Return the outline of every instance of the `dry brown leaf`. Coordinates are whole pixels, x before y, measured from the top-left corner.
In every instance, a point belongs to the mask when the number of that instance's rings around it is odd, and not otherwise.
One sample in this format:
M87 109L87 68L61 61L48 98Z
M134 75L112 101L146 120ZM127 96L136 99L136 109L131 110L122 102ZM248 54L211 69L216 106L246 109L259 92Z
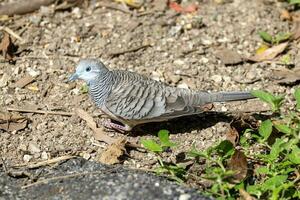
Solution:
M300 38L300 21L296 21L298 22L294 22L294 27L292 32L292 36L294 40L296 40Z
M228 65L233 65L238 64L244 61L243 60L243 59L241 55L234 51L229 49L224 48L222 49L221 49L216 52L216 56L221 60L223 64Z
M21 130L25 128L26 128L28 120L25 117L18 114L12 114L8 113L0 112L0 129L1 129L8 132L17 131Z
M35 80L34 77L30 76L31 75L26 75L26 76L20 79L15 83L14 83L13 87L15 87L22 88L31 83Z
M11 40L10 36L7 32L3 32L3 37L0 44L0 51L2 51L2 53L3 57L9 61L12 61L13 57L13 52L14 46Z
M248 170L248 166L247 159L245 155L242 151L238 150L235 150L235 152L232 156L230 160L228 165L229 169L234 171L235 173L232 178L231 181L235 183L238 183L245 179L247 175Z
M279 70L274 70L273 72L274 76L279 77L282 79L278 80L278 83L287 84L291 84L296 82L300 80L300 67L297 67L293 69L292 70L284 68Z
M253 200L256 199L252 197L249 193L244 190L245 189L240 188L239 190L240 196L241 196L243 200Z
M86 121L88 126L93 130L95 139L101 141L102 141L108 144L112 144L112 143L116 142L116 140L112 138L105 134L103 128L98 128L96 124L93 119L93 117L88 114L88 113L83 110L79 108L75 110L75 113L82 119Z
M119 139L107 147L107 149L102 152L98 160L100 162L106 164L116 164L121 162L120 157L124 155L126 152L125 146L126 142L126 140L124 139Z
M233 127L230 127L226 134L226 140L230 141L234 146L236 146L239 140L239 134L237 130Z
M292 19L291 15L289 11L285 9L283 9L279 12L281 12L280 15L280 19L285 20L291 21L290 20Z
M249 58L248 60L256 62L258 62L272 60L276 57L286 49L288 45L288 42L285 42L267 49L261 53L255 55Z

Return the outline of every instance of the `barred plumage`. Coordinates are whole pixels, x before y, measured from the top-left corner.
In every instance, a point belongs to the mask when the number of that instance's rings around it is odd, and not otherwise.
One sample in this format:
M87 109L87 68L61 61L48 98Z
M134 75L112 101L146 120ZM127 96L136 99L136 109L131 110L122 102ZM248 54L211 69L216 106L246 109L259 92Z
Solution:
M99 61L92 59L88 59L80 61L75 74L69 79L72 80L79 78L85 80L89 86L89 92L92 99L98 107L112 118L124 124L128 130L138 124L157 121L163 121L182 116L197 114L203 112L200 107L208 103L249 99L254 97L248 92L221 92L217 93L199 92L170 86L135 73L127 71L115 70L109 70Z

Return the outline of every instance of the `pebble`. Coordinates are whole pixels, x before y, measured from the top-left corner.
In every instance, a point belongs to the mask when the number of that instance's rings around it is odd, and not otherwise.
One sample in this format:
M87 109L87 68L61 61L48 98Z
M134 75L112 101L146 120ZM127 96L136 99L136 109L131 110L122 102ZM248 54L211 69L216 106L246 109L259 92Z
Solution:
M179 88L189 89L189 86L185 83L181 83L176 86Z
M211 75L211 80L212 80L217 83L221 83L223 80L222 76L220 75L213 75L212 77Z
M48 160L48 155L44 150L41 154L41 159L46 160Z
M88 153L84 152L82 156L84 159L89 160L91 157L92 156Z
M25 154L23 157L23 161L28 162L34 157L31 155Z
M183 60L179 59L176 60L172 63L178 66L183 66L185 63Z
M189 194L181 194L178 199L181 200L189 200L191 197L191 195Z
M30 75L33 77L36 77L40 75L42 73L39 71L37 71L31 68L27 68L27 70L26 70L29 74Z

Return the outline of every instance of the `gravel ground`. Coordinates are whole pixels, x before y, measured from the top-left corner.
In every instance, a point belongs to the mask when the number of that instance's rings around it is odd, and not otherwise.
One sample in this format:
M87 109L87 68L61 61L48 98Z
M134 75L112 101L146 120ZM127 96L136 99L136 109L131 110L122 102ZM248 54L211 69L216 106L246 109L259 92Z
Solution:
M2 61L0 68L0 79L4 76L8 77L0 89L0 110L5 111L8 107L73 112L75 108L81 108L93 115L99 114L86 93L81 93L82 81L70 84L65 82L74 69L80 58L99 58L112 69L122 69L137 72L179 87L186 87L197 90L224 91L262 89L277 93L285 93L289 97L293 90L293 86L279 85L272 76L272 69L285 67L274 63L251 63L245 62L232 66L226 66L219 60L216 52L223 48L231 49L246 57L252 56L262 41L256 33L263 29L273 34L291 30L291 24L280 19L282 4L275 1L245 0L224 1L220 5L214 1L198 1L199 10L192 14L179 14L165 7L157 6L151 1L146 1L143 11L131 10L129 14L117 10L96 6L95 1L85 8L77 7L63 11L55 11L53 6L43 7L37 12L1 22L3 26L7 26L20 35L27 42L21 45L19 40L14 42L23 50L13 65ZM95 140L92 132L85 123L76 116L71 117L34 114L23 114L31 120L25 130L9 132L0 130L0 154L8 166L31 161L40 161L63 155L78 155L90 160L97 160L97 156L102 152L106 145ZM213 115L188 118L146 126L142 133L138 130L126 135L114 132L106 133L113 137L122 136L131 141L139 141L141 137L152 138L161 127L171 130L171 139L178 144L170 157L189 150L193 144L201 150L224 138L227 129L232 118ZM154 155L131 150L124 163L127 167L137 169L151 169L155 160ZM217 105L220 111L260 111L264 105L256 100L231 104ZM14 88L13 84L26 75L34 76L36 81L23 88ZM299 65L299 44L295 41L288 47L296 65ZM139 50L128 52L119 52L135 48ZM116 4L108 1L106 3Z

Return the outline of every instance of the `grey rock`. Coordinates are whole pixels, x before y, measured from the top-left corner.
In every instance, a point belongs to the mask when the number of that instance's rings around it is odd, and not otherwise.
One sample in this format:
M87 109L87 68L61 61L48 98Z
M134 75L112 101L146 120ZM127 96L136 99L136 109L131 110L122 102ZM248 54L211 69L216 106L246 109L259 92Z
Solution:
M26 178L14 178L7 176L4 172L0 172L0 199L95 199L124 200L131 199L156 200L160 199L169 200L178 199L201 200L208 200L212 198L201 196L197 190L184 187L169 181L164 178L140 171L129 170L119 166L110 166L88 161L80 158L70 160L55 167L40 168L28 171L31 175L39 177L38 181L44 179L49 179L50 181L33 185L23 189L19 188L26 183ZM55 179L50 180L50 178L62 177ZM67 175L74 175L73 177Z

